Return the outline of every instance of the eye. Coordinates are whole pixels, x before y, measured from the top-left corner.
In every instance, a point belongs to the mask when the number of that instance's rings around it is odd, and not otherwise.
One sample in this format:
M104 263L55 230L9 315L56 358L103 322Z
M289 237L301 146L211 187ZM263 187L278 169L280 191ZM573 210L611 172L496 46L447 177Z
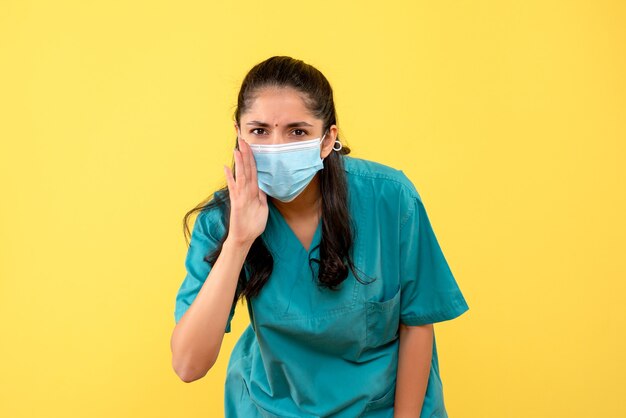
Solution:
M304 130L300 129L296 129L292 132L298 132L296 131L303 132L303 134L301 135L295 135L298 136L304 136L308 135L308 132Z
M262 128L255 128L253 129L249 132L254 133L254 131L259 130L263 130L264 132L264 129Z

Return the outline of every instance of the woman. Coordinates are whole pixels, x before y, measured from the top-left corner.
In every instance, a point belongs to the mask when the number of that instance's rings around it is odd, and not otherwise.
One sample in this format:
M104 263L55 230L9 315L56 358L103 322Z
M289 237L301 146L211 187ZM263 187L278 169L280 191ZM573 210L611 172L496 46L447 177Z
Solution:
M418 192L402 171L378 163L348 156L350 149L339 140L332 88L326 79L316 68L287 56L274 56L254 66L242 82L235 118L236 142L233 168L224 167L227 185L215 193L209 201L186 214L198 211L186 260L187 274L176 296L175 327L172 338L173 368L186 383L204 377L216 360L239 299L245 297L251 322L235 345L228 364L225 391L225 417L447 417L439 371L433 323L453 319L469 309L443 255Z

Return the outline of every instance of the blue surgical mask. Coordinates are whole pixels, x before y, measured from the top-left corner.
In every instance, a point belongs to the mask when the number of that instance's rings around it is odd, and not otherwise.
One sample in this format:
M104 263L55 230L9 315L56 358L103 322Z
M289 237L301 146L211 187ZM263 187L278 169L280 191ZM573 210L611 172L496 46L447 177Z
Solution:
M317 172L323 168L323 161L320 155L323 138L293 142L285 144L249 144L251 148L256 162L258 185L266 194L284 202L289 202L295 199L306 187L310 183Z

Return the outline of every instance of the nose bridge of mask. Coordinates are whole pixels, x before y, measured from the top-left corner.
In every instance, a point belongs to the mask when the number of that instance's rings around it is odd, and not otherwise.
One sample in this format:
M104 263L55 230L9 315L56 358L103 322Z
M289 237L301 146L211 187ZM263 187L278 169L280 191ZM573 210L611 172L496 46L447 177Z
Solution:
M251 144L251 148L255 158L257 170L265 173L269 176L275 176L282 177L289 173L283 180L286 180L297 172L308 171L313 167L320 168L323 166L320 156L319 138L313 140L292 144L263 145Z
M300 141L295 141L286 143L274 144L249 144L252 150L255 151L264 153L279 152L285 152L303 150L317 147L321 142L321 138L315 138L310 140Z

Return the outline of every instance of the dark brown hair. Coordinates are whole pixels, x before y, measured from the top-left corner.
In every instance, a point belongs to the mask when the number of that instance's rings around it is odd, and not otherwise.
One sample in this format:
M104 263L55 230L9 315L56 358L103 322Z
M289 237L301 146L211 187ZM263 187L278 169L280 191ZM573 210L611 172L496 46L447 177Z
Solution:
M343 164L343 155L349 154L350 149L344 143L339 151L334 150L323 160L324 168L318 171L322 206L322 234L319 249L320 259L313 258L309 259L309 267L314 262L319 264L318 285L334 290L348 277L348 267L358 279L353 260L353 246L355 230L348 208L348 189ZM247 111L259 90L268 87L293 88L302 93L307 108L313 116L323 121L323 132L327 131L337 120L332 88L323 74L314 67L299 60L286 56L274 56L253 67L244 78L239 93L234 119L239 127L241 115ZM249 251L240 274L233 303L237 301L241 296L245 296L250 307L250 298L257 295L269 278L273 268L273 258L260 236L254 242ZM226 233L222 236L219 246L203 258L212 267L219 255L228 232L230 209L228 187L225 185L211 196L185 214L183 221L184 234L186 238L190 236L188 218L195 212L203 211L215 206L220 208ZM230 169L235 173L234 159Z

